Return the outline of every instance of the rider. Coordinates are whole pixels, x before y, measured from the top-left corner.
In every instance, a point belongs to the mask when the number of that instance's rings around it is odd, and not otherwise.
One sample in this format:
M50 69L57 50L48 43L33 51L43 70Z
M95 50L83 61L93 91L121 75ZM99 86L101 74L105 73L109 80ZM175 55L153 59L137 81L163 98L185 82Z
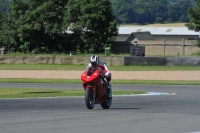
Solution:
M88 65L86 70L89 75L91 68L96 67L96 68L99 67L103 70L102 76L106 78L107 82L107 87L106 87L108 91L108 94L109 98L112 94L110 93L112 93L111 88L112 90L110 82L111 80L111 74L108 69L106 65L106 63L105 63L100 60L98 55L92 55L90 59L90 63Z

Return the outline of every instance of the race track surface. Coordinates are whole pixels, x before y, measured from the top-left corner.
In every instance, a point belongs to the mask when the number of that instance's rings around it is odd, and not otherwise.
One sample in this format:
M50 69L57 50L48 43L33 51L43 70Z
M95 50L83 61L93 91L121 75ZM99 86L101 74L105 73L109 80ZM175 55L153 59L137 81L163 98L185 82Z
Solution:
M0 133L103 133L101 132L110 133L185 133L200 132L200 86L171 86L149 85L113 85L113 89L137 90L141 90L149 92L158 92L177 93L173 95L140 96L113 96L113 103L110 109L106 110L102 109L99 105L95 105L94 110L88 110L85 105L84 101L84 97L74 97L52 98L21 99L0 99ZM12 88L12 86L16 86L16 88L24 85L31 88L43 88L52 86L51 84L17 84L1 83L1 86L6 86ZM54 88L61 88L66 89L70 88L81 89L81 85L72 85L62 84L60 85L53 85Z

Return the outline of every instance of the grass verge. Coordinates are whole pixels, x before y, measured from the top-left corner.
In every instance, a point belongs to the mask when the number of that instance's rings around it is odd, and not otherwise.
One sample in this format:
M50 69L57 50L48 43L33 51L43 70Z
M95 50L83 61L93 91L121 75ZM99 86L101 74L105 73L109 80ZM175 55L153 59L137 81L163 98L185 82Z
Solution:
M0 70L80 70L84 71L86 69L86 65L69 65L61 64L63 65L57 64L13 64L0 64ZM198 66L152 66L138 65L135 65L131 66L108 66L108 67L111 72L114 71L200 71L200 67Z
M0 88L0 98L32 98L49 97L58 97L75 96L84 96L85 91L83 90L73 90L55 89L37 89L23 88L25 89L17 88ZM139 91L127 91L121 90L123 91L118 90L114 90L116 91L113 91L113 95L123 95L140 94L144 94L147 92Z
M158 85L200 85L200 82L198 81L182 81L176 80L178 81L170 80L124 80L120 79L122 80L112 80L111 83L114 84L141 84ZM53 83L72 84L80 84L82 83L80 79L32 79L26 78L28 79L18 78L13 78L15 79L9 78L5 78L7 79L0 79L0 83Z

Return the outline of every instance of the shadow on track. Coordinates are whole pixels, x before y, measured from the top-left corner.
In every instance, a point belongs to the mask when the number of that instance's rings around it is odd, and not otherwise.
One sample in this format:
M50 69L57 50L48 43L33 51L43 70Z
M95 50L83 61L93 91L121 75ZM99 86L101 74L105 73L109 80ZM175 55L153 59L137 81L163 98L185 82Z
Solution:
M142 108L130 108L124 107L126 108L109 108L109 110L137 110Z

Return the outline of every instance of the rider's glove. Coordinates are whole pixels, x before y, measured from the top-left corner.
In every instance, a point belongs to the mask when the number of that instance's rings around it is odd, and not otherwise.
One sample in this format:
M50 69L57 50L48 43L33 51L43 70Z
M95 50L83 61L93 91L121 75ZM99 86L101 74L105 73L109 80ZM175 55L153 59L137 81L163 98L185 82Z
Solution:
M106 84L108 83L108 82L105 76L104 75L103 79Z

